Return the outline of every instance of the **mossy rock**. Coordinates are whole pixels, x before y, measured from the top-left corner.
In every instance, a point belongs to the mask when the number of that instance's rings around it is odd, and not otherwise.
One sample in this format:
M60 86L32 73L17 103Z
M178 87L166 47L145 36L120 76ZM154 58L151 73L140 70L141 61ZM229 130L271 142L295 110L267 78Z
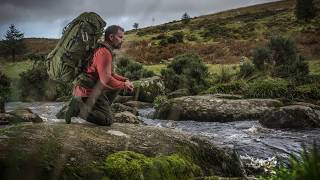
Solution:
M44 121L36 114L34 113L29 109L27 108L23 108L19 109L19 108L12 111L6 113L0 116L3 121L8 121L9 124L14 124L23 122L27 122L40 123Z
M137 81L134 81L134 92L135 100L152 103L157 96L159 95L163 95L165 92L165 87L163 82L160 77L156 76L154 76L154 77L142 79Z
M113 121L119 123L126 123L137 124L142 123L137 116L132 113L128 111L124 111L124 112L115 113L113 117L114 117Z
M111 106L113 114L114 113L120 113L126 111L130 112L135 115L137 116L138 114L138 112L136 108L128 106L118 103L113 103Z
M191 95L190 94L189 90L184 88L185 89L179 89L170 93L167 95L169 99L174 98L185 96Z
M202 173L200 167L189 161L184 158L183 156L176 154L168 156L150 157L146 157L145 155L137 153L130 151L122 151L109 155L106 159L105 164L103 168L106 173L108 178L113 179L122 179L135 180L146 179L150 180L155 179L188 179L191 177L198 177L202 176Z
M243 171L237 156L230 151L219 148L200 137L192 135L161 128L128 124L120 124L116 123L109 127L99 127L90 125L76 124L52 124L42 123L38 124L22 123L18 125L0 129L0 172L0 179L23 179L26 177L32 179L129 179L143 177L147 179L187 179L196 178L202 176L213 176L238 177L243 176ZM145 172L153 172L149 175ZM156 175L152 178L150 175Z

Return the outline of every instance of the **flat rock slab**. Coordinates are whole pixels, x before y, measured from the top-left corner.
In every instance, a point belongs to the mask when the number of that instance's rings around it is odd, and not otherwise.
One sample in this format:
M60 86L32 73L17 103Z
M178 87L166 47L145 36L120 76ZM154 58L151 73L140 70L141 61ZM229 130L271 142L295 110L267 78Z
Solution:
M274 108L282 106L282 104L280 101L271 99L227 99L217 98L212 95L206 95L202 96L188 96L171 99L159 105L157 109L155 114L155 118L163 119L180 120L193 120L198 121L221 122L228 122L233 121L246 120L257 119L264 115L266 111Z

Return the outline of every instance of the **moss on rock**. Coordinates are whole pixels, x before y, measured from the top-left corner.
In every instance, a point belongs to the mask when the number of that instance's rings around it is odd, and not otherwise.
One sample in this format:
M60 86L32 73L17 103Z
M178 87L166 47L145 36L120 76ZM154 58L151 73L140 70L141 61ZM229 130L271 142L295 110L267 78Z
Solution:
M164 179L168 180L173 179L186 179L199 176L201 173L200 167L187 160L182 156L178 154L174 154L169 156L151 157L146 157L145 155L137 153L130 151L122 151L109 155L106 159L104 169L107 177L111 179L128 179L132 180L137 179Z

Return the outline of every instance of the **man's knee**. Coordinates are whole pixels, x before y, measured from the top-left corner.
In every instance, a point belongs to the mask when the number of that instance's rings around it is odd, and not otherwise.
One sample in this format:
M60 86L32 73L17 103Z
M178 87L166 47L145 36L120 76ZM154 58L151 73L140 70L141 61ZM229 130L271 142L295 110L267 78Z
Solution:
M113 119L111 115L97 111L91 113L90 114L87 118L86 120L89 122L99 125L104 126L111 126L109 125L113 124Z

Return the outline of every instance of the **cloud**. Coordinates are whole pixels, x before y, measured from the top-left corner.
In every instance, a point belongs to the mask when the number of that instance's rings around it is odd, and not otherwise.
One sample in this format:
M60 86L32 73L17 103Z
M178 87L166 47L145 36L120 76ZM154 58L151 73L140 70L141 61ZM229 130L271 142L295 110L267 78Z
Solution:
M228 9L260 3L275 1L276 0L66 0L1 0L0 5L0 31L3 35L4 30L11 24L16 24L23 29L29 29L25 33L26 36L38 36L31 31L33 25L38 29L33 31L48 36L48 32L50 32L51 36L56 36L67 23L84 11L93 11L99 14L110 24L118 24L125 27L127 29L131 29L134 22L138 22L140 27L152 25L152 18L155 18L155 23L157 24L162 23L176 19L180 19L182 14L186 12L193 17L220 11Z

